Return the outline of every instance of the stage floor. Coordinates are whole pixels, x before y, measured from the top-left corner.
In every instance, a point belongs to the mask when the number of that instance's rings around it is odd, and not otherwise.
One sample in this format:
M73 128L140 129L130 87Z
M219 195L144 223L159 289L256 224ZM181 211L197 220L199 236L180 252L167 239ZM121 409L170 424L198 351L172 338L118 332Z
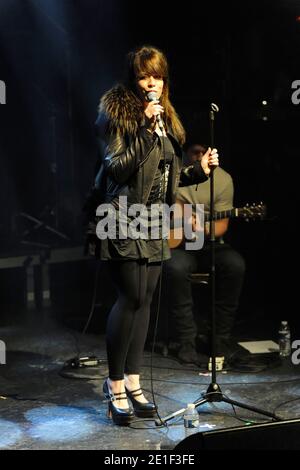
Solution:
M170 421L167 426L158 427L153 420L137 419L130 428L116 426L106 416L106 404L102 391L103 380L107 375L104 336L88 335L83 336L77 332L49 325L47 328L28 328L20 327L0 328L0 338L6 343L7 351L6 365L0 365L0 449L56 449L155 450L172 449L188 435L181 416ZM254 372L231 370L217 373L217 381L225 395L233 399L276 413L283 419L294 419L300 416L300 367L292 365L289 359L280 363L270 364ZM211 379L205 368L183 366L174 358L155 353L153 360L153 387L160 414L163 418L197 399L206 391ZM258 414L222 403L210 403L199 407L200 427L188 433L267 422L271 420ZM102 362L97 367L73 371L81 378L66 377L61 375L65 361L74 357L95 355ZM151 398L150 352L146 350L143 368L142 383L147 396Z

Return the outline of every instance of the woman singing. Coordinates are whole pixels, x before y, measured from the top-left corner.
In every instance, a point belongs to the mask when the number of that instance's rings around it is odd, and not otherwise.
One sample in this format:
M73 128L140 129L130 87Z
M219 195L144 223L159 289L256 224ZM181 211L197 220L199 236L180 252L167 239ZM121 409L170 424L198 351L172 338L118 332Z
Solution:
M168 64L165 55L159 50L151 46L143 46L127 54L127 76L123 83L115 86L102 96L96 126L98 140L102 142L103 156L99 172L96 177L93 196L97 203L103 202L110 203L115 210L117 223L116 237L100 240L94 236L93 252L97 257L107 263L111 277L117 290L118 297L109 314L106 335L109 376L104 383L103 390L108 400L108 415L112 417L115 424L127 426L135 415L139 417L153 417L156 413L156 407L146 399L140 386L140 370L148 328L151 302L160 274L162 261L170 257L167 240L148 237L120 237L121 229L119 216L125 195L128 207L138 203L147 207L164 202L169 205L174 204L177 187L203 182L208 178L212 167L218 165L218 155L216 149L208 149L201 161L197 161L185 170L181 170L181 147L185 140L185 132L177 114L170 101L169 90Z

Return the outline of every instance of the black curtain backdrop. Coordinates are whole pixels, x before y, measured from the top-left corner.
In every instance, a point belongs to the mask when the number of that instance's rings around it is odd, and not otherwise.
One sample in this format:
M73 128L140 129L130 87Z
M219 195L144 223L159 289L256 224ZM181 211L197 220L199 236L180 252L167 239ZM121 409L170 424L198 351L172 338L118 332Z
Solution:
M21 231L30 224L18 214L22 212L44 220L68 236L71 244L83 243L81 207L92 180L96 157L96 150L93 127L101 94L121 78L125 53L135 46L148 43L163 49L169 58L171 77L171 98L185 125L189 141L209 142L209 104L214 101L221 107L215 124L216 142L223 167L232 174L235 185L235 206L242 206L247 202L265 201L269 214L266 221L254 223L232 222L229 239L245 256L248 268L243 307L250 315L254 305L264 305L264 314L278 319L284 316L298 322L290 305L296 291L295 279L290 272L295 256L296 173L294 169L299 154L298 131L299 107L291 102L291 83L299 77L300 22L295 20L300 14L298 1L253 1L239 3L187 1L178 6L169 1L153 6L134 1L70 0L0 0L0 79L6 83L7 103L0 106L0 153L1 157L0 188L1 205L0 238L2 255L19 250L18 239ZM63 240L52 235L51 243L58 244ZM40 240L50 235L41 233ZM267 107L261 104L267 99Z

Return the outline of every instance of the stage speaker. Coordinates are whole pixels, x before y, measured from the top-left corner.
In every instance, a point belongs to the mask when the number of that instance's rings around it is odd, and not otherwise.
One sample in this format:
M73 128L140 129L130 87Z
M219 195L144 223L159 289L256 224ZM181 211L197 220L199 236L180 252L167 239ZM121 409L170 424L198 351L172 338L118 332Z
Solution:
M179 451L187 450L197 450L202 449L210 450L214 449L227 450L250 449L271 450L300 450L300 419L290 420L231 428L221 429L193 434L182 441L174 448Z

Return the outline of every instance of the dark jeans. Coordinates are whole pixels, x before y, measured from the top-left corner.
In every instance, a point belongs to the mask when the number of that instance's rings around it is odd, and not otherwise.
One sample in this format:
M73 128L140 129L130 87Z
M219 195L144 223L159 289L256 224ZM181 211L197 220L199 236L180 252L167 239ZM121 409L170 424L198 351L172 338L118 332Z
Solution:
M186 251L183 249L178 249L172 250L172 257L166 263L166 272L169 295L169 312L171 320L175 327L177 338L180 343L193 342L197 335L197 328L194 317L193 310L192 286L188 278L189 273L204 272L210 272L210 256L209 245L198 251ZM215 246L216 290L216 326L217 334L225 337L229 337L233 327L244 277L245 267L244 260L240 254L234 250L227 244L221 244L216 242Z
M124 372L128 374L139 374L142 360L149 322L151 301L158 281L161 269L160 263L154 263L148 264L146 260L132 261L109 261L107 262L112 279L118 292L118 297L116 302L112 308L108 318L106 334L108 363L109 369L109 377L113 380L122 380L124 377Z

